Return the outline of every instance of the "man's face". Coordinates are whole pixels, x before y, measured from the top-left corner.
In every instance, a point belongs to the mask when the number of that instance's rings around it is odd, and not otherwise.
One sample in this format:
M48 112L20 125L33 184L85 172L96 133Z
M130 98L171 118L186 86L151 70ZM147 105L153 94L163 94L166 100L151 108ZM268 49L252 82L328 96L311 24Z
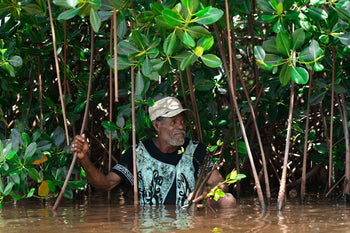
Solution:
M186 127L183 114L179 114L173 117L165 117L159 122L158 127L158 137L173 146L180 146L184 144L185 140Z

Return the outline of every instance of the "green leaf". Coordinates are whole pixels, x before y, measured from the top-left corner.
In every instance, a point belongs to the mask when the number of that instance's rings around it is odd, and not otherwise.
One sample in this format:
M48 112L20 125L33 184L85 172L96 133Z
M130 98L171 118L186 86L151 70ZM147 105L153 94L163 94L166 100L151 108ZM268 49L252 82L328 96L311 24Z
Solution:
M193 56L195 55L193 54L191 54L185 57L181 60L180 65L181 70L184 70L191 64Z
M153 40L149 46L151 48L155 48L161 43L162 39L161 38L157 38Z
M101 125L106 129L112 131L118 130L120 128L113 122L108 121L104 121L100 123L102 124Z
M323 52L318 43L316 40L313 40L309 43L311 44L299 53L298 59L300 59L300 61L307 62L314 62L317 58L321 56Z
M59 6L61 6L65 8L73 8L78 4L78 0L54 0L53 3Z
M163 45L163 49L165 53L167 56L171 56L173 53L176 47L176 37L175 33L170 33L172 34L169 34L167 38L165 40Z
M3 66L5 67L5 71L6 69L9 73L11 77L15 77L15 71L14 67L7 62L4 62Z
M175 27L176 26L172 26L168 24L163 15L159 15L155 17L155 21L158 27L165 29L171 29Z
M265 58L265 52L262 46L255 46L254 49L254 53L255 59L261 61L259 62L263 62Z
M35 190L34 186L33 188L31 188L29 192L27 194L27 198L31 198L34 194Z
M178 26L182 25L183 21L179 15L170 9L164 9L162 14L164 18L167 23L168 24L175 27Z
M41 9L39 5L35 4L28 4L26 5L22 5L22 9L29 14L34 16L35 15L43 15L42 9Z
M241 12L248 15L249 14L251 13L252 9L252 2L249 0L238 0L235 5L238 12Z
M265 41L264 41L263 45L263 49L268 53L279 54L279 52L277 48L276 42L276 38L274 37L273 37L269 39Z
M267 23L273 23L275 20L277 16L273 14L263 13L261 17L262 19L263 20Z
M182 4L188 9L190 13L195 12L197 10L199 3L199 1L197 0L181 0Z
M62 144L64 142L65 138L65 132L62 128L58 126L53 133L52 138L53 141L56 146L58 146Z
M117 50L118 54L125 55L129 55L133 54L141 52L140 51L140 50L134 46L134 44L128 41L124 40L120 42L119 41ZM119 62L119 57L118 60Z
M37 145L35 142L32 142L26 149L24 157L25 162L26 161L28 160L35 154Z
M40 175L38 171L34 168L29 168L28 171L28 173L30 177L31 178L38 183L41 183L42 180Z
M211 37L205 38L200 38L197 43L197 46L202 47L204 51L210 50L209 49L213 46L214 42L214 39L211 35Z
M206 25L211 24L218 21L222 16L225 13L221 10L216 8L210 8L203 16L199 17L196 18L195 21L196 22L200 24Z
M322 43L327 44L329 43L330 39L329 35L321 35L319 38L319 39Z
M325 3L327 1L325 0L310 0L310 4L313 5L320 5Z
M161 4L156 2L157 3L152 3L151 2L150 7L155 16L162 15L162 10L163 12L164 8Z
M183 37L182 42L188 46L192 48L193 47L195 46L195 42L194 40L186 30L183 35Z
M244 174L238 174L236 178L235 177L235 181L242 180L240 179L246 178L246 175Z
M4 197L5 196L9 195L10 191L11 192L14 185L14 183L10 182L6 185L6 186L3 192Z
M156 58L157 57L159 53L159 49L157 48L150 48L147 52L147 56L150 58Z
M220 59L220 58L213 54L205 54L207 55L203 55L201 58L204 64L209 67L214 68L220 67L222 64L221 60Z
M116 8L117 11L120 11L128 7L130 3L130 0L108 0L108 1L112 6Z
M157 59L153 59L151 60L152 66L154 71L158 71L162 68L164 63L165 63L165 60Z
M90 14L90 22L94 31L94 32L98 32L101 25L101 19L98 13L97 14L97 10L95 10L92 8L91 7Z
M140 99L144 99L142 97L143 90L145 86L144 80L142 75L140 71L138 71L136 75L135 82L135 96Z
M153 20L154 18L154 13L151 11L144 11L140 13L139 13L136 18L136 19L138 23L143 25L144 24Z
M89 2L92 8L97 11L101 6L101 0L89 0Z
M22 66L23 62L22 58L19 56L12 56L9 61L9 62L12 66L17 67Z
M13 193L9 193L10 196L16 200L21 200L23 197L19 195Z
M198 26L198 25L196 26L192 26L187 28L187 32L191 35L192 38L198 38L207 37L211 37L211 33L205 28L202 26Z
M198 46L194 49L194 53L197 57L201 57L203 53L204 49L202 48L204 47Z
M48 180L48 186L50 190L50 191L55 192L55 186L51 180Z
M198 91L209 91L213 90L214 86L215 88L215 83L211 80L203 80L205 81L197 85L195 85L195 90ZM223 123L221 122L220 122L221 124Z
M17 153L17 151L13 150L9 152L6 156L6 160L12 160Z
M322 102L326 94L326 91L322 91L320 92L316 92L312 93L312 94L309 101L309 105L316 105Z
M343 8L334 8L334 9L337 13L339 18L343 21L347 23L350 23L350 14L349 9Z
M257 0L257 4L260 9L266 12L271 13L275 13L276 11L275 7L273 7L270 1L271 0Z
M281 14L283 11L283 2L282 4L281 2L277 4L276 8L277 12L276 11L277 15L281 15Z
M300 67L292 67L291 76L295 83L300 84L306 84L308 82L309 78L309 73L304 68Z
M327 19L328 18L328 14L327 13L324 9L311 6L308 10L309 13L312 19L313 18L315 21Z
M4 191L4 180L2 179L0 179L0 193L3 193Z
M69 9L60 13L57 19L58 20L68 20L74 17L79 14L80 8L72 8L74 9Z
M125 125L125 120L123 116L119 115L118 114L116 121L116 125L121 128L123 128Z
M266 54L264 61L266 66L265 68L269 70L269 69L273 68L277 68L277 66L283 64L281 60L284 59L281 56L273 54Z
M298 28L300 29L295 30L292 35L292 48L295 52L298 49L304 44L305 40L305 33L303 29L302 28Z
M225 196L225 194L221 189L217 189L215 192L213 199L216 201L218 201L220 198Z
M232 173L230 173L226 176L226 180L234 180L237 176L238 174L236 170L234 169L230 172Z
M130 67L131 67L132 63L131 62L127 57L123 56L118 56L118 61L117 66L118 64L118 70L122 70L127 69ZM108 65L113 68L114 68L114 58L108 60Z
M337 12L335 10L331 10L333 11L330 11L328 17L326 21L328 26L328 28L332 30L334 26L338 23L339 18Z
M320 63L315 62L314 67L313 67L316 72L323 71L324 70L324 66Z
M277 18L279 19L274 23L272 29L273 27L273 31L276 33L283 32L286 30L284 30L284 26L281 18Z
M213 6L208 6L204 8L195 13L196 18L197 17L201 17L205 15L212 7Z
M244 141L239 141L237 142L238 152L241 154L245 154L249 153L247 151L246 145Z
M350 47L350 33L349 32L347 33L341 34L341 35L337 37L339 38L340 42L346 46Z
M282 85L283 86L287 85L289 82L291 78L291 73L292 67L289 63L285 63L282 67L281 71L279 75L279 79Z
M146 77L147 75L147 77L151 75L152 71L152 64L149 58L148 57L147 55L146 58L142 64L142 72Z
M85 186L87 183L87 181L85 180L76 180L72 181L68 181L70 182L68 183L70 187L70 188L80 190L84 190Z
M136 29L135 28L132 32L132 40L137 47L142 49L145 50L144 41L144 40L140 32Z
M280 31L277 35L276 39L276 43L278 51L282 54L288 56L290 55L291 43L288 34L282 31Z
M22 133L23 143L25 146L28 146L30 142L30 138L28 134L26 133Z

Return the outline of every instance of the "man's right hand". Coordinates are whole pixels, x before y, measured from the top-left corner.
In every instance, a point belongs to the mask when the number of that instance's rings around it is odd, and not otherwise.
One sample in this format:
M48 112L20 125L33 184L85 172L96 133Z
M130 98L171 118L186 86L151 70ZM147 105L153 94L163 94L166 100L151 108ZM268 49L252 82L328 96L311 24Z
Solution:
M89 149L90 146L88 141L85 136L85 134L81 135L83 136L77 135L76 135L71 145L71 147L70 149L73 154L76 153L77 153L77 158L81 160L82 159L83 159L87 156Z

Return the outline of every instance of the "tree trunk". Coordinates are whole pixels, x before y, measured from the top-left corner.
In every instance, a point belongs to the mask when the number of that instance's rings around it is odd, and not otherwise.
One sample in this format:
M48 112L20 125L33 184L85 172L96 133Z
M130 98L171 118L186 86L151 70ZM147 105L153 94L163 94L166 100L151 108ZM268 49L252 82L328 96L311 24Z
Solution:
M332 186L333 180L334 179L333 172L333 127L334 107L334 97L335 77L335 54L336 52L334 47L332 47L332 80L331 99L331 105L330 124L329 149L329 169L328 186L329 190Z
M304 198L305 194L306 176L307 155L308 145L308 136L309 130L310 106L309 102L311 97L313 82L313 68L310 73L309 89L308 94L308 100L306 118L305 135L304 142L303 161L302 169L302 173L301 192L301 203L303 203Z
M292 124L292 117L294 102L294 81L291 80L291 84L290 103L289 110L288 125L287 130L286 141L284 157L283 168L279 191L278 195L277 206L277 210L279 211L282 209L283 205L283 201L285 197L286 187L286 179L287 171L288 157L290 144L290 140Z
M229 15L228 4L228 0L225 0L226 17L228 42L229 50L229 64L230 70L228 80L229 89L231 93L231 97L236 111L237 117L239 121L241 128L247 151L251 166L254 177L255 182L259 199L262 209L265 209L265 204L262 191L261 188L260 183L256 170L253 157L251 151L250 147L246 133L242 118L240 114L239 107L236 98L235 91L233 87L233 72L232 74L233 69L232 60L233 62L232 55L231 39L230 30Z

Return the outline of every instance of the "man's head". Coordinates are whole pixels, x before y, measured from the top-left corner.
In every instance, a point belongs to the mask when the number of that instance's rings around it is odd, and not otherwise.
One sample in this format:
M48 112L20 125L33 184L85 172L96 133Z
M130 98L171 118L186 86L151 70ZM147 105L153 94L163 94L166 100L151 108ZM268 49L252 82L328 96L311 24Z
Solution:
M154 105L149 108L149 113L152 124L158 134L158 138L163 141L173 146L180 146L184 144L185 138L186 128L184 116L185 111L192 112L189 110L183 108L179 100L173 97L167 97L160 100L156 101Z

